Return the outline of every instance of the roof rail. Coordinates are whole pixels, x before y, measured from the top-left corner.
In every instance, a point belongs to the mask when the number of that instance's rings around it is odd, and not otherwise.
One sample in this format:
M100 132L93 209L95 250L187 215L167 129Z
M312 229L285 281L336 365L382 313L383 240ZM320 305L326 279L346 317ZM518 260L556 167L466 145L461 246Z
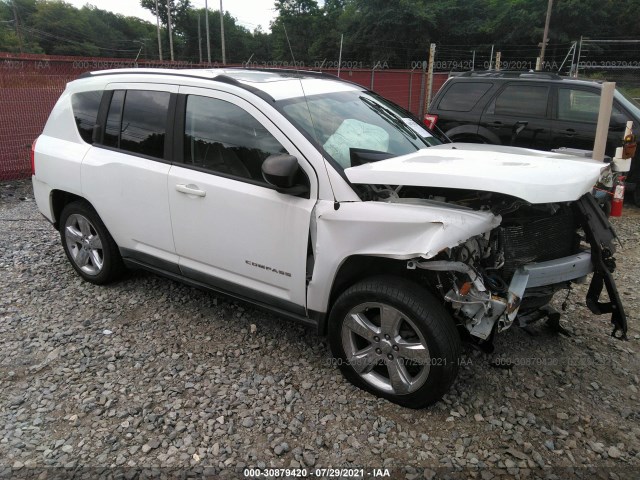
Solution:
M259 67L255 68L253 67L243 67L241 68L250 71L259 71L271 73L282 73L301 76L305 76L329 79L357 86L358 87L363 87L362 85L350 80L339 77L335 74L314 70L307 70L276 68L278 67L271 68L265 67L266 68ZM233 68L239 68L238 66Z
M497 70L483 70L481 71L472 71L457 73L457 71L455 76L462 77L481 77L504 78L541 78L555 80L561 80L563 77L558 74L553 72L537 71L519 71Z

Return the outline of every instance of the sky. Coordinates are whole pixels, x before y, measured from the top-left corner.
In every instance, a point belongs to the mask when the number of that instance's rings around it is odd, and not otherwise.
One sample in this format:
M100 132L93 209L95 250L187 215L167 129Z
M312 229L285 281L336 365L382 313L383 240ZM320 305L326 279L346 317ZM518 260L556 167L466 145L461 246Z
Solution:
M223 0L223 9L237 19L237 23L251 31L261 25L263 31L268 32L270 23L275 17L274 0ZM138 0L64 0L79 8L87 4L93 5L100 9L129 16L135 16L154 23L156 19L152 13L141 7ZM219 10L221 0L208 0L209 11ZM195 8L204 8L206 0L190 0L191 5ZM162 2L167 0L158 0Z

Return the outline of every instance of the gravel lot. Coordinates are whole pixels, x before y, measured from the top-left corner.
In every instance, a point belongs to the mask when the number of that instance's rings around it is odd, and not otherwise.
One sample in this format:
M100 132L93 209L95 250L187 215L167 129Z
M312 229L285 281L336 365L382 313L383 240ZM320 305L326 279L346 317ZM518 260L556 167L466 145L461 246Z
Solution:
M496 353L488 355L466 348L459 379L441 402L422 411L407 410L364 393L347 383L331 364L326 341L307 329L244 305L143 272L133 272L117 284L102 288L83 282L68 265L56 233L37 211L29 182L0 182L0 477L70 476L73 471L133 476L136 468L162 468L154 473L242 477L242 467L363 467L367 479L373 468L388 468L392 478L640 478L640 366L639 359L640 257L640 209L626 205L624 217L613 221L626 247L619 254L616 278L629 315L629 342L612 340L607 316L595 317L582 305L587 286L575 287L562 322L573 336L561 336L538 324L529 331L515 328L498 337ZM489 366L498 355L517 363L509 370Z

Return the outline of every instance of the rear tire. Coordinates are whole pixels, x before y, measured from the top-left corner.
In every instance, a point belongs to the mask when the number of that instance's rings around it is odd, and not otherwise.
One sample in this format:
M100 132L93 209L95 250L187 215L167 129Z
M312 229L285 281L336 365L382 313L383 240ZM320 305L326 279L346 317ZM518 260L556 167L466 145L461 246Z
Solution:
M434 296L419 286L401 277L381 276L361 281L348 289L338 298L332 309L329 320L329 339L332 353L343 375L353 384L375 395L409 408L421 408L437 402L447 391L457 376L461 348L460 339L453 320Z
M65 206L60 216L59 229L64 250L72 266L83 279L93 284L106 284L118 278L125 269L119 251L118 247L95 210L87 203L83 201L75 201Z

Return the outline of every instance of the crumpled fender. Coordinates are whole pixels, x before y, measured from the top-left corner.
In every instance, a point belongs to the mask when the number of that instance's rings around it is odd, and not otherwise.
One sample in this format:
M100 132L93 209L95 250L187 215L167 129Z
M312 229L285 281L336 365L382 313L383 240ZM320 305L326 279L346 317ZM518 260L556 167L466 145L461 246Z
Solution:
M374 201L341 203L336 211L333 202L319 201L315 207L311 234L315 258L313 274L307 290L307 309L319 312L326 312L333 280L342 263L352 255L364 255L404 260L420 257L429 259L444 249L457 246L473 236L488 232L500 224L502 218L489 212L481 212L445 204L441 206L434 203L415 201L393 203Z

